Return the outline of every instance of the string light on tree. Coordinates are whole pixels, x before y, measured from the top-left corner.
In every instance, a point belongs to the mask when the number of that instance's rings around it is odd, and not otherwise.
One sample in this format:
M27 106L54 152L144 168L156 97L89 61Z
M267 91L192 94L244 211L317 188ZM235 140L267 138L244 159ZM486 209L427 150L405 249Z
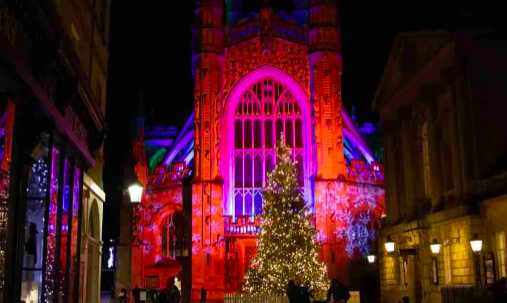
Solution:
M297 183L295 163L292 161L291 152L284 144L285 140L282 136L277 147L277 166L268 176L267 184L263 191L263 198L264 202L261 229L259 237L257 254L249 267L245 276L245 291L257 293L270 293L285 292L289 280L294 280L298 284L307 286L316 291L324 291L328 285L327 273L325 264L320 261L319 254L319 247L317 242L317 232L312 223L310 208L305 201Z

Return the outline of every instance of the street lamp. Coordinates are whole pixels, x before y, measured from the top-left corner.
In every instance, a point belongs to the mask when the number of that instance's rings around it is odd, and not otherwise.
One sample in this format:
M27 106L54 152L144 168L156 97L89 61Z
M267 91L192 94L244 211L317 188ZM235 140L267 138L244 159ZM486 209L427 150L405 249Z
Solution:
M478 235L476 234L474 234L473 238L470 242L471 246L472 249L475 254L480 254L482 250L482 240L478 238Z
M141 183L136 179L128 188L130 199L131 203L140 203L141 201L143 191L143 187Z
M477 285L480 285L481 283L480 262L480 261L479 257L482 250L482 240L480 239L479 238L477 234L475 234L470 242L472 250L474 253L475 265L476 279Z
M439 254L440 253L440 249L441 247L440 243L438 243L437 239L434 239L432 244L430 246L431 252L435 255Z
M388 236L386 241L385 244L385 248L387 253L391 253L394 252L395 248L395 242L393 241L392 240L390 236Z
M376 258L376 256L372 254L371 254L367 256L368 262L370 263L374 263Z

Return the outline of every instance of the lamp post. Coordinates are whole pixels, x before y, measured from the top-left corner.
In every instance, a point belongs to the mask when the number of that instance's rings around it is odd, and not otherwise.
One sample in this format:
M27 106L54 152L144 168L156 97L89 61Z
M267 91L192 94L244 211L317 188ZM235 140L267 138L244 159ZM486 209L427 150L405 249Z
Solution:
M479 259L482 249L482 240L480 239L479 238L477 234L475 234L470 242L472 250L474 254L475 263L476 279L478 287L481 283L480 263L480 259Z

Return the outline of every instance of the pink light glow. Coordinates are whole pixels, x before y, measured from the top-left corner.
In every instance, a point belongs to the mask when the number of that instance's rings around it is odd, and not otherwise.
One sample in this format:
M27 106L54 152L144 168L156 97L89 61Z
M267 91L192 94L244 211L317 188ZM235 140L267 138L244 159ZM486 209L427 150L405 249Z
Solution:
M231 91L226 103L222 128L222 149L225 155L221 164L221 174L224 179L224 213L228 215L235 215L234 210L234 191L233 180L229 179L234 175L233 159L234 155L234 130L235 113L237 105L242 99L244 93L251 85L260 81L268 77L280 83L283 83L294 96L300 106L302 113L303 142L305 142L303 152L303 162L305 197L310 204L313 204L313 198L311 194L310 174L311 170L309 158L312 159L310 146L311 122L311 108L309 99L305 92L298 82L293 79L289 74L275 67L266 65L258 68L244 76L235 86Z

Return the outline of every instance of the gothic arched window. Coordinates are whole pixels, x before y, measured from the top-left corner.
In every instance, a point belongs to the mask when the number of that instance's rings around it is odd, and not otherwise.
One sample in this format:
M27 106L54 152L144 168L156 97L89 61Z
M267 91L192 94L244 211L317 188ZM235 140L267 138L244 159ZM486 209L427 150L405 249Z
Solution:
M258 215L262 212L262 201L261 188L266 185L267 174L276 166L276 143L283 133L286 145L292 149L293 160L297 161L298 183L302 189L304 185L303 153L304 149L303 130L303 117L301 108L293 93L284 85L269 77L265 78L249 86L243 93L235 109L234 134L234 207L236 216L243 215L253 216Z

